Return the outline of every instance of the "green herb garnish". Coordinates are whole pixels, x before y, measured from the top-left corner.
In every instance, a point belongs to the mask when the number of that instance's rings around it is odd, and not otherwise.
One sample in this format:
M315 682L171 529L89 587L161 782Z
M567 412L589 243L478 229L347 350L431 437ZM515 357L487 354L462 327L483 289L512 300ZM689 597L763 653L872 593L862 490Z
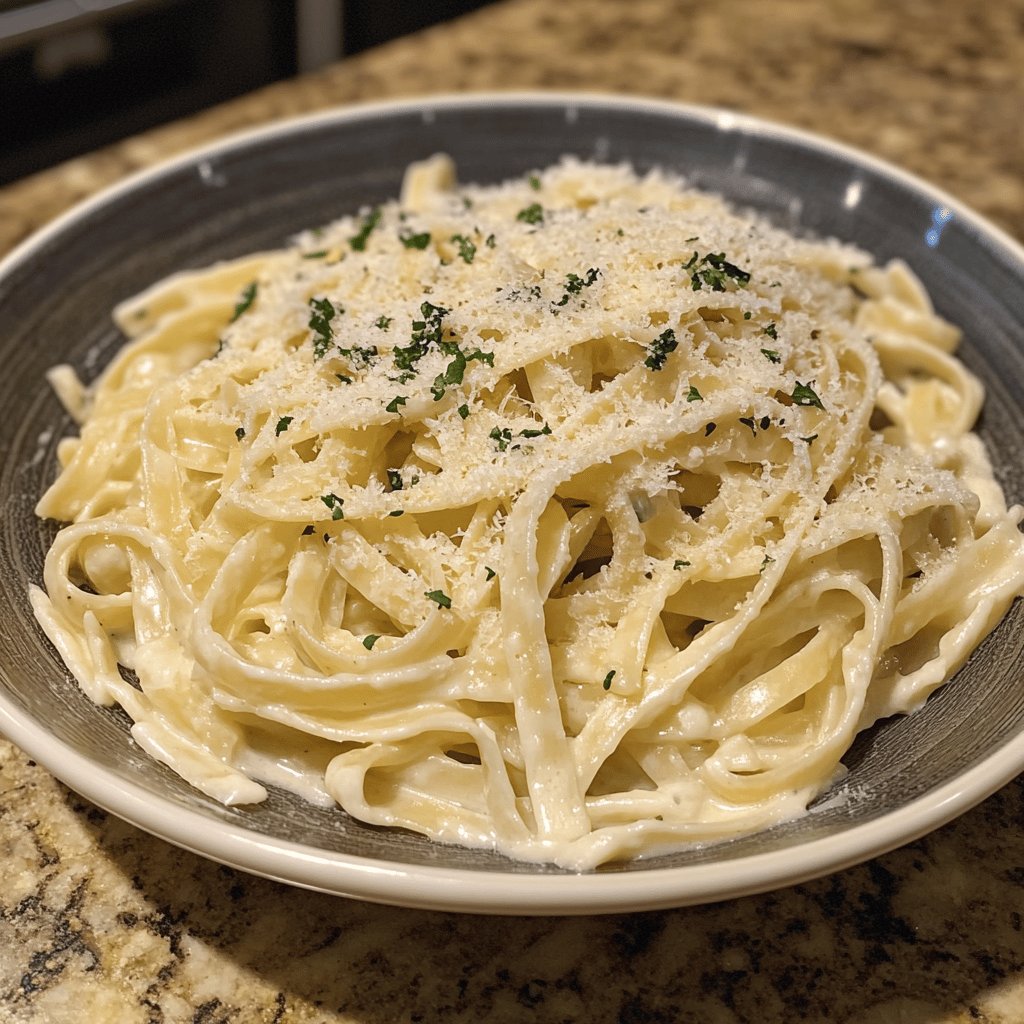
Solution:
M458 234L451 237L451 241L458 246L459 255L464 262L468 264L472 263L475 257L477 247L472 241L463 235Z
M354 346L350 348L339 348L340 354L353 361L358 361L364 366L369 365L379 354L378 350L376 346L362 347L364 346Z
M343 508L344 500L333 493L329 493L321 496L321 500L331 512L333 520L340 520L344 519L344 513Z
M497 574L493 569L488 566L485 566L486 574L485 580L489 581L494 578Z
M368 634L362 641L362 645L368 650L372 650L375 643L380 639L380 635L372 634Z
M431 388L431 392L435 401L440 401L443 397L447 386L462 383L468 359L458 346L453 344L451 350L452 359L443 373L436 376Z
M382 315L374 321L374 326L383 331L387 331L395 318Z
M493 427L488 436L496 442L497 451L503 452L507 450L512 440L511 428Z
M579 294L583 288L591 286L600 274L600 270L591 267L587 272L585 278L580 277L574 273L569 273L566 278L565 291L562 297L555 305L564 306L568 303L570 296Z
M430 600L435 602L441 608L450 609L452 605L451 598L439 589L431 592L425 592L425 596Z
M703 401L703 397L699 391L694 385L690 385L688 392L687 399L688 402Z
M670 328L664 331L650 346L650 353L643 363L651 369L657 371L663 368L668 356L678 345L674 330Z
M313 340L314 357L318 359L323 358L335 338L331 321L338 311L327 297L324 298L310 298L309 305L312 311L308 325L316 336Z
M248 284L243 290L237 302L232 316L230 322L234 322L248 310L252 305L256 297L258 289L258 283L254 281Z
M777 364L781 362L781 356L777 351L769 349L763 348L759 351L772 363Z
M544 217L544 212L540 203L533 203L518 212L516 216L516 220L532 225L543 223Z
M428 246L431 240L431 236L429 232L415 233L404 229L398 236L403 246L408 249L423 250Z
M389 413L398 413L399 406L404 406L407 402L407 396L395 396L385 407Z
M467 404L461 404L457 410L459 415L464 421L470 414L470 410Z
M380 208L376 208L363 219L359 232L348 240L353 250L360 251L364 251L369 236L379 223L381 216Z
M616 675L616 670L612 670L607 673L604 679L602 685L605 691L610 690L614 676Z
M684 270L690 272L692 290L699 291L705 285L713 291L720 292L727 291L726 286L730 281L740 285L746 285L750 279L750 274L727 260L724 253L708 253L702 256L695 251L689 261L682 266Z
M293 416L282 416L278 421L275 428L275 436L279 436L282 432L286 431L293 420Z
M246 429L242 426L238 426L234 432L237 440L241 441L246 435Z
M396 366L403 370L412 370L417 362L425 355L431 344L439 345L443 336L442 319L450 311L444 307L436 306L429 302L422 302L420 309L423 319L412 321L412 333L410 345L394 349L393 353Z
M796 385L790 397L791 397L795 404L802 406L813 406L825 412L825 407L816 392L811 388L809 383L805 384L797 381Z
M686 560L678 559L673 562L673 569L678 570L684 567L688 567L692 564Z
M550 435L552 432L550 427L545 423L542 429L537 429L529 428L520 431L518 436L526 438L535 438L541 436Z
M773 340L778 340L776 324L773 322L762 328L762 332Z

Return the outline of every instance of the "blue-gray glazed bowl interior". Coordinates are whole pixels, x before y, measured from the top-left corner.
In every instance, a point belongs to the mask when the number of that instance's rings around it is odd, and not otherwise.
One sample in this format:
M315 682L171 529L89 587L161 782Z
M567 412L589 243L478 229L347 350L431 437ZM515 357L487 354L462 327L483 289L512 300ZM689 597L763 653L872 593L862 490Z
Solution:
M87 381L93 379L123 341L109 319L112 306L171 272L281 244L297 231L396 195L407 163L440 151L455 158L461 181L494 182L548 165L565 154L680 172L692 184L764 213L789 230L856 243L882 261L898 256L913 266L942 315L964 329L963 358L989 392L980 429L1010 503L1024 501L1024 267L1019 249L954 204L948 221L936 214L947 199L877 163L808 137L716 112L601 98L519 97L430 101L342 111L246 136L148 175L87 207L15 254L0 277L2 450L0 564L3 614L0 618L0 727L73 787L175 842L273 877L370 898L418 902L353 882L350 867L363 859L406 873L437 866L466 873L469 909L573 910L575 885L588 894L585 909L621 909L628 898L613 887L618 876L651 872L647 907L733 895L737 887L689 886L687 872L703 865L772 861L773 870L749 874L748 891L819 873L880 851L863 828L972 777L946 818L981 798L1019 771L1024 727L1024 635L1020 603L955 677L915 716L887 721L862 735L844 760L850 772L808 815L760 834L717 845L605 868L580 877L482 852L437 845L417 835L365 826L340 812L307 806L279 791L258 807L224 807L199 794L132 744L123 712L94 706L71 680L32 617L26 590L39 576L54 525L37 521L32 507L55 473L56 442L72 428L43 378L47 367L68 360ZM243 834L233 857L170 824L176 807L198 814L211 828ZM329 866L315 876L291 869L287 851L268 868L266 845L294 844L321 853ZM935 813L886 830L889 847L943 820ZM146 821L106 794L123 786L156 809ZM802 872L777 867L815 844L830 851ZM472 879L493 872L503 880L489 906ZM39 729L78 758L59 762L38 741ZM529 884L537 876L560 876L557 898ZM459 907L457 888L452 895L418 903ZM979 783L977 768L993 766Z

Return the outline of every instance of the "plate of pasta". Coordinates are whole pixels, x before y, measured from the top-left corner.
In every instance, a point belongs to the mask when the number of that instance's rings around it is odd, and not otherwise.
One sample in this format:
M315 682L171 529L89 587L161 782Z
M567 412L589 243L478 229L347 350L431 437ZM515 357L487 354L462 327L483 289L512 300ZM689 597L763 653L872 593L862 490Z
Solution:
M674 906L752 893L844 868L923 834L987 796L1024 767L1023 533L1024 254L1014 241L924 183L838 144L727 112L611 97L507 95L442 98L344 109L234 137L132 178L65 215L0 264L0 339L6 359L1 577L5 601L0 730L85 797L164 839L247 871L332 893L403 905L484 912L586 913Z

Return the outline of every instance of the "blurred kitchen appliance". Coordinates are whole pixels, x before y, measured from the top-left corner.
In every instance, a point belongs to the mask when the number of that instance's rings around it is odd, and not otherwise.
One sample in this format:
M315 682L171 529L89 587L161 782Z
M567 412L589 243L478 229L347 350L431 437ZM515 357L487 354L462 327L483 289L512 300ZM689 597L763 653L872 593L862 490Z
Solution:
M297 68L297 4L280 0L0 0L0 182L8 181L164 121L176 118L294 73Z
M483 5L488 0L434 0L429 5L411 0L0 0L0 184L164 122L178 118L282 78L317 69L342 57Z

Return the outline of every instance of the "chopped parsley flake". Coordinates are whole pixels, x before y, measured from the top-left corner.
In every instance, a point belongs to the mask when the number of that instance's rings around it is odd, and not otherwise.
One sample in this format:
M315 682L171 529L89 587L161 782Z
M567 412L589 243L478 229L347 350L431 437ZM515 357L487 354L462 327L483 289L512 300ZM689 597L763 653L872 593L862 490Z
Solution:
M441 608L450 609L452 605L451 598L439 589L431 592L425 592L425 596L430 600L434 602Z
M494 352L485 352L479 349L476 349L466 354L467 361L471 361L475 360L486 363L490 367L494 366Z
M768 566L776 560L769 555L766 554L761 564L759 572L763 573Z
M362 639L362 644L367 650L371 650L376 642L380 639L380 635L373 634L369 634Z
M412 333L410 345L393 349L393 354L396 366L402 370L412 370L417 362L426 354L431 344L439 345L443 336L442 320L449 310L426 301L421 304L420 311L423 319L412 321Z
M310 298L309 305L312 310L308 325L316 336L313 340L314 357L318 359L323 358L334 339L334 333L331 321L338 311L328 298Z
M612 670L607 673L604 679L602 685L605 691L610 690L614 676L616 675L616 670Z
M684 270L690 272L692 291L699 291L705 286L716 292L723 292L727 290L726 285L731 281L741 286L749 283L751 274L725 259L725 253L707 253L702 257L695 250L690 260L682 266Z
M414 233L404 229L399 235L399 240L406 249L424 250L430 244L431 236L430 232Z
M796 385L790 397L791 397L795 404L802 406L813 406L825 412L825 407L816 392L811 388L809 383L805 384L797 381Z
M762 328L762 332L773 340L778 340L776 324L771 321L768 325Z
M458 246L459 254L460 258L467 264L471 264L475 257L477 247L471 240L460 234L456 234L451 237L451 241Z
M776 364L780 363L781 357L777 351L769 349L763 348L760 351L771 363Z
M644 361L645 365L651 369L657 371L663 368L669 354L676 349L678 342L673 329L668 328L650 345L650 353Z
M287 430L290 424L293 420L293 416L282 416L278 421L275 428L275 436L278 436L282 433Z
M395 318L382 315L374 321L374 326L383 331L387 331Z
M466 355L454 344L452 350L453 357L445 372L436 376L432 386L431 391L435 401L440 401L443 397L447 386L462 383L467 363Z
M485 240L485 245L489 248L495 248L496 244L496 240L495 235L492 233L487 236Z
M703 397L699 391L694 385L690 385L687 397L687 402L703 401Z
M539 191L541 187L541 182L539 177L532 173L528 178L528 183L530 188L535 191Z
M387 472L387 477L389 485L392 491L397 491L402 490L404 485L400 472L396 470L388 469Z
M505 452L508 448L512 440L511 428L503 428L493 427L488 436L496 442L497 451Z
M242 426L238 426L234 432L237 440L241 441L246 435L246 429Z
M344 519L344 513L343 508L344 500L333 493L329 493L321 496L321 500L332 513L332 519L337 521Z
M395 396L385 407L387 412L392 413L398 413L399 406L404 406L407 402L407 396Z
M538 203L533 203L518 212L516 216L516 220L532 225L542 224L544 220L544 212L542 206Z
M813 443L818 437L817 433L807 436L801 436L799 439L803 441L809 445Z
M545 423L543 429L525 429L520 431L518 436L526 438L533 438L541 436L550 435L552 432L550 427Z
M318 250L318 251L306 253L302 255L303 259L311 260L316 259L322 259L326 257L328 253L328 250Z
M353 250L361 252L365 250L367 241L369 236L377 226L381 218L381 212L379 208L376 208L363 219L359 232L348 240Z
M389 512L389 517L399 517L404 514L404 510L400 509Z
M678 570L684 567L688 567L692 564L686 560L678 559L673 562L673 569Z
M566 278L565 291L562 297L555 305L564 306L568 303L570 296L579 294L583 288L592 286L600 274L600 270L595 268L590 268L587 272L585 277L583 278L574 273L569 273Z
M230 322L234 322L240 318L252 305L255 300L258 289L258 283L254 281L248 284L243 290L237 302Z
M335 373L335 377L342 383L351 384L353 380L350 376L340 373Z
M377 347L375 346L364 347L360 346L355 346L350 348L339 348L339 352L345 357L353 361L358 361L364 366L369 365L379 354Z
M493 367L494 355L477 349L465 354L455 342L441 342L439 346L443 352L453 357L444 373L437 375L431 388L435 401L440 401L443 397L447 386L462 384L468 361L479 360Z
M470 415L470 411L467 404L463 404L458 407L458 413L460 417L464 420Z
M497 575L495 571L491 568L489 566L485 566L486 574L485 581L489 581Z

